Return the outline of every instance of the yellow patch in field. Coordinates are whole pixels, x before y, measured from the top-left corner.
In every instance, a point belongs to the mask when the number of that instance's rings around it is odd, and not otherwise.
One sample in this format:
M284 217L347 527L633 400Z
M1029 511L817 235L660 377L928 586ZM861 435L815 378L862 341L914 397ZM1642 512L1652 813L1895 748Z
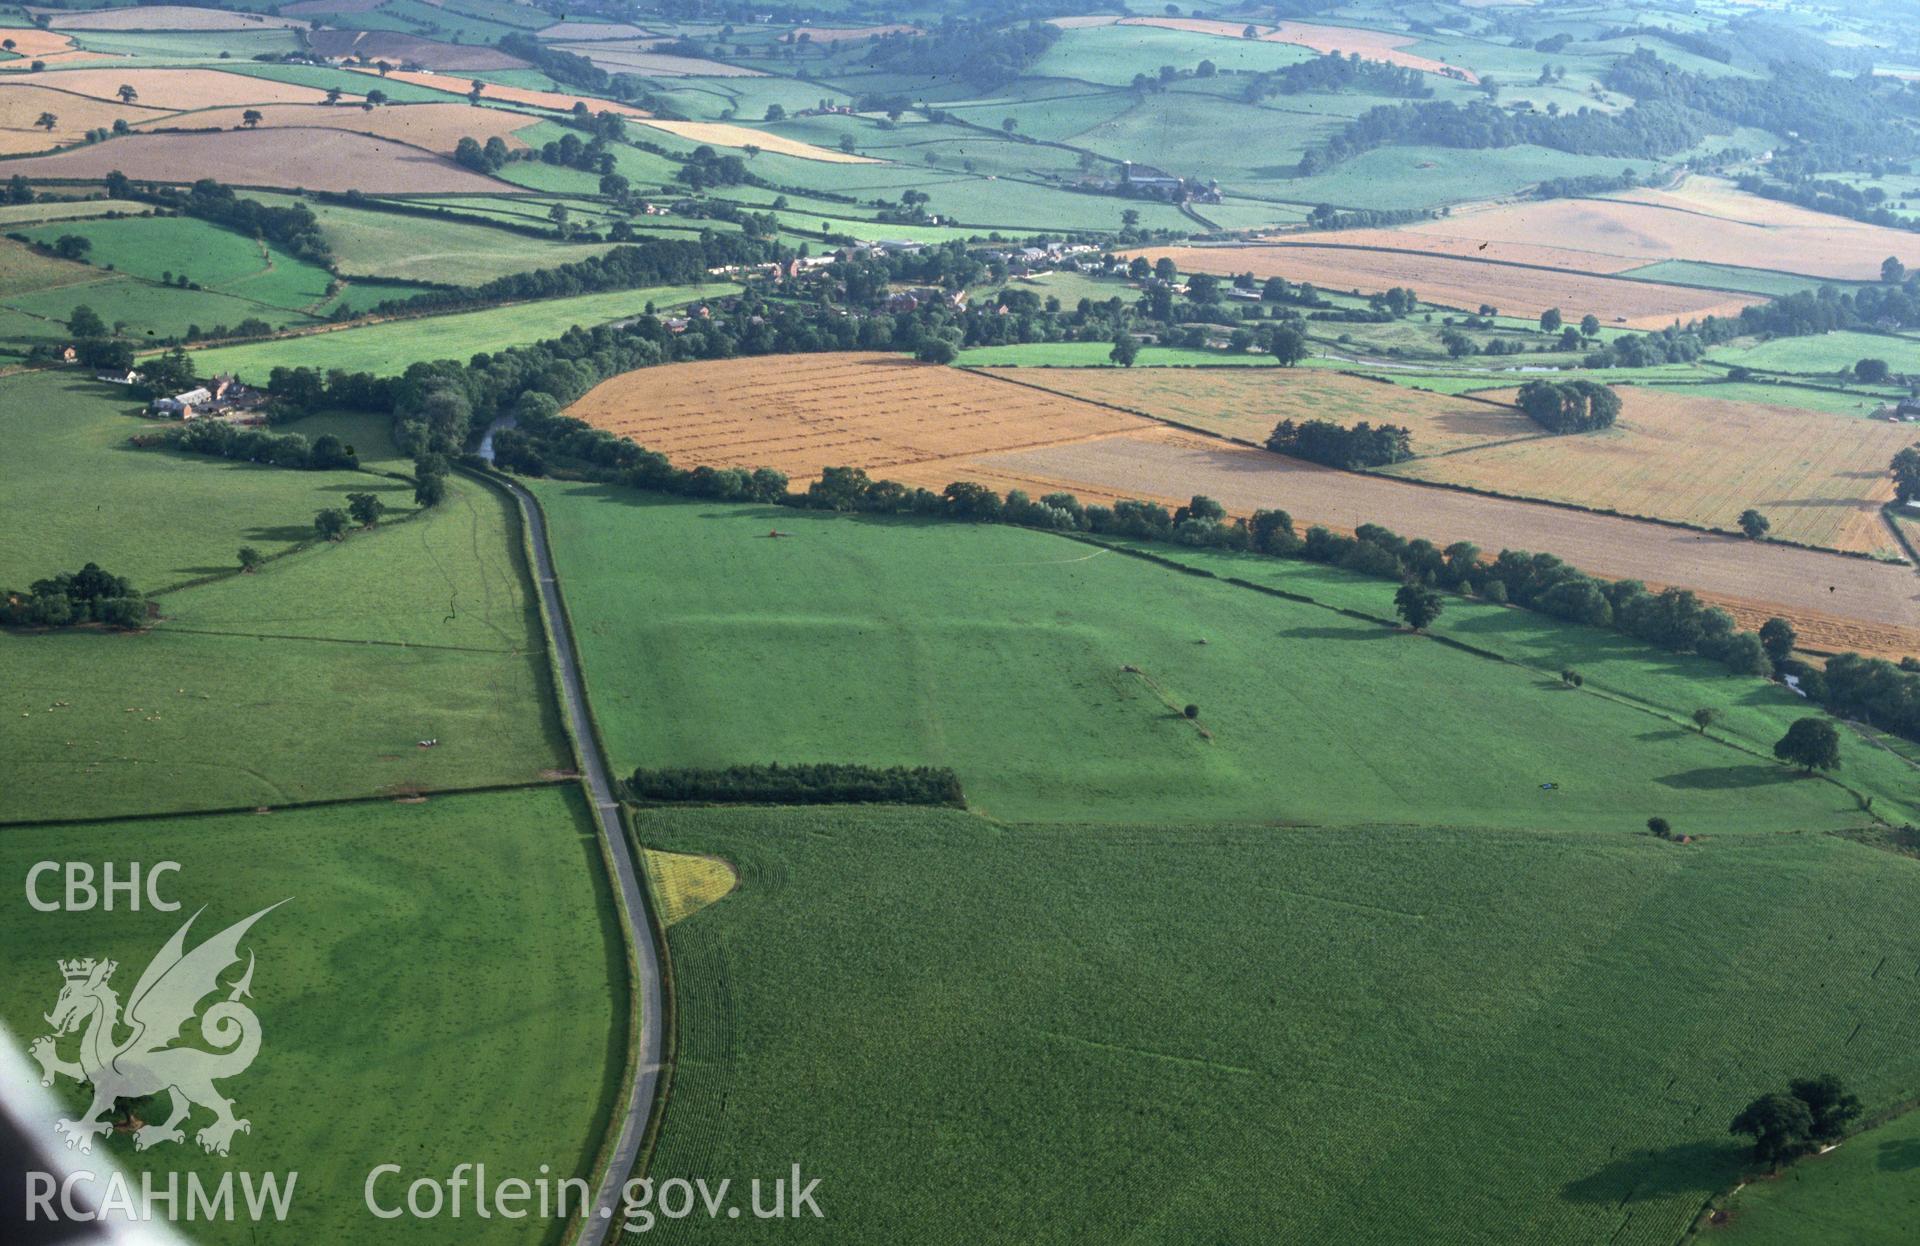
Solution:
M660 917L663 925L670 927L723 898L737 886L738 875L730 864L716 857L644 849L645 866L654 883L655 893L661 908Z

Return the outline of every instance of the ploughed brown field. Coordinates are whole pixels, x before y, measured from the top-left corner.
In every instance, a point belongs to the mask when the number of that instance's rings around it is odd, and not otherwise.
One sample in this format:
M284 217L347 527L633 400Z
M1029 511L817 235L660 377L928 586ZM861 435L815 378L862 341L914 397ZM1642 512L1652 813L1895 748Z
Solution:
M1404 463L1391 469L1397 475L1735 530L1740 512L1752 507L1768 517L1775 537L1836 549L1901 557L1902 551L1882 518L1881 507L1894 496L1887 466L1892 457L1915 440L1911 428L1879 420L1622 386L1623 410L1614 428L1597 433L1543 438ZM1511 390L1487 396L1511 399Z
M59 30L106 31L213 31L284 28L305 28L309 22L255 13L176 5L152 5L135 7L108 8L83 12L50 14L49 27Z
M261 113L258 129L318 128L348 131L450 154L463 136L482 142L498 136L512 149L527 146L514 133L536 123L535 117L505 109L475 108L465 103L434 103L391 104L368 111L352 105L298 104L258 105L251 110ZM170 116L135 125L135 129L150 130L178 127L234 129L243 126L247 108L233 107Z
M1397 247L1606 273L1671 259L1786 271L1831 279L1876 280L1887 255L1920 266L1920 237L1910 232L1857 222L1746 194L1725 181L1694 176L1675 190L1640 189L1602 200L1562 199L1457 211L1443 219L1390 230L1334 231L1312 235L1313 242Z
M1067 491L1093 503L1132 498L1178 504L1204 493L1241 516L1262 508L1286 509L1301 527L1316 523L1346 531L1369 521L1440 543L1469 540L1492 554L1505 547L1552 553L1596 575L1687 587L1728 608L1749 628L1776 614L1792 619L1808 647L1901 656L1920 653L1920 581L1908 567L1431 487L1384 476L1340 472L1179 429L1106 407L969 372L872 354L821 354L679 364L634 372L603 382L567 412L667 455L679 466L775 467L802 486L827 466L857 466L875 475L937 490L956 480L973 480L1000 490Z
M1170 256L1181 271L1230 275L1251 272L1257 279L1278 276L1336 291L1376 292L1399 286L1412 287L1423 301L1471 311L1487 303L1507 314L1532 318L1549 308L1558 308L1572 322L1591 312L1608 326L1650 330L1708 315L1736 315L1742 307L1765 300L1753 294L1676 286L1569 271L1555 271L1419 251L1396 251L1331 244L1320 234L1310 243L1272 243L1231 246L1170 246L1127 252L1153 261Z
M344 130L310 129L301 131L298 142L290 142L287 135L270 128L175 134L137 134L50 155L28 157L8 163L8 171L32 178L99 179L115 169L136 180L188 180L209 169L224 170L234 184L334 191L360 190L369 194L427 192L500 194L523 193L521 189L471 171L443 157L400 143Z
M1112 406L1227 437L1263 445L1279 420L1324 420L1347 426L1363 421L1408 427L1416 454L1435 454L1543 434L1543 430L1513 406L1478 398L1449 396L1321 369L1220 367L1123 369L1091 368L1003 368L984 370L986 375Z

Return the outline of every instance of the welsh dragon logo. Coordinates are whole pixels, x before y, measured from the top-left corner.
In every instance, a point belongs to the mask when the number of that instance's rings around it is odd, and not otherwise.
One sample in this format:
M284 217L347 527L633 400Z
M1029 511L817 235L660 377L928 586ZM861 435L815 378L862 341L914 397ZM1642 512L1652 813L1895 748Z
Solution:
M187 951L185 939L199 912L188 918L150 963L130 993L123 1017L118 996L109 984L118 963L88 959L57 962L65 983L52 1013L44 1015L54 1032L34 1041L29 1051L42 1068L42 1085L52 1085L57 1073L93 1085L93 1103L77 1120L61 1119L56 1126L71 1148L90 1153L95 1138L113 1129L110 1114L117 1099L171 1093L171 1111L164 1123L147 1123L133 1134L136 1150L185 1139L180 1126L196 1105L214 1112L214 1120L196 1132L195 1139L209 1153L227 1155L235 1132L250 1132L250 1121L234 1116L232 1103L213 1084L246 1071L260 1050L260 1024L254 1011L239 1000L250 995L254 964L250 951L245 972L227 988L227 995L199 1013L202 1002L222 989L219 977L240 960L240 944L250 927L277 903L231 926ZM198 1013L200 1037L216 1050L173 1045ZM83 1029L76 1061L62 1059L58 1050L59 1040Z

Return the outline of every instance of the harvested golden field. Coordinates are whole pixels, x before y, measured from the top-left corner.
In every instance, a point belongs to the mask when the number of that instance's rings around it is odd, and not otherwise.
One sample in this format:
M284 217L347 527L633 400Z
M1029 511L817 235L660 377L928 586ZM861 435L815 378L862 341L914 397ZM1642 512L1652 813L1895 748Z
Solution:
M1286 509L1301 529L1315 523L1350 532L1361 523L1378 522L1404 535L1437 542L1472 541L1490 554L1506 548L1552 553L1593 574L1688 588L1729 609L1749 629L1775 614L1791 619L1808 647L1892 656L1920 654L1920 580L1909 567L1525 502L1434 488L1385 476L1342 472L1158 425L1147 431L944 461L886 473L904 482L936 488L953 479L975 480L1001 490L1068 491L1092 502L1131 497L1178 505L1194 494L1210 495L1238 516L1263 508Z
M10 53L18 59L0 60L0 71L30 71L34 61L39 60L49 66L64 65L79 61L99 61L113 58L105 54L78 49L71 36L47 30L8 27L0 30L0 36L15 43Z
M48 25L55 30L108 31L217 31L280 28L305 29L309 22L255 13L175 5L143 5L89 11L52 13Z
M1647 257L1610 254L1569 245L1549 245L1535 242L1496 240L1434 233L1419 229L1370 228L1313 233L1309 238L1282 233L1267 236L1275 245L1342 246L1445 255L1496 263L1564 269L1579 273L1609 275L1644 266L1650 261Z
M587 58L598 67L612 73L624 72L662 76L753 77L766 76L760 71L709 59L689 57L653 51L654 40L640 41L586 41L578 43L551 43L551 47Z
M1470 310L1486 302L1511 315L1530 317L1555 306L1573 321L1591 312L1607 325L1650 330L1707 315L1735 315L1743 307L1763 300L1755 295L1618 279L1594 274L1542 270L1434 254L1377 250L1317 244L1257 244L1217 247L1173 246L1126 252L1153 260L1170 256L1182 271L1202 271L1225 275L1252 272L1257 279L1276 275L1333 290L1375 292L1398 286L1411 286L1424 301Z
M1470 70L1402 51L1404 47L1417 41L1414 36L1373 30L1288 21L1275 26L1256 24L1258 40L1302 46L1321 53L1359 54L1363 59L1385 62L1426 72L1449 74L1471 82L1478 79ZM1117 24L1155 27L1234 39L1243 39L1247 23L1209 19L1164 17L1130 17L1121 19Z
M512 148L527 146L514 133L534 123L528 115L498 108L477 108L464 103L387 104L371 111L348 105L303 104L265 105L252 110L261 113L260 130L297 128L346 130L450 155L461 137L473 137L482 142L498 136ZM232 129L242 127L245 107L205 110L170 120L150 121L143 129L170 125Z
M1752 506L1770 519L1775 537L1834 549L1897 556L1902 554L1879 511L1893 495L1886 464L1915 438L1912 430L1897 424L1791 408L1623 387L1623 410L1614 428L1594 434L1549 437L1401 464L1390 470L1399 475L1736 531L1739 513Z
M1157 427L1143 418L937 365L918 364L890 354L832 353L684 363L627 373L601 383L567 409L567 413L666 455L681 466L773 467L798 482L812 479L828 466L852 465L901 480L909 467L928 468L957 456L1070 442Z
M80 142L88 130L111 127L116 120L125 118L131 125L172 115L162 110L128 106L53 90L34 81L0 81L0 154L11 155L29 153ZM42 113L54 113L58 123L50 130L36 124Z
M738 148L754 145L765 151L819 162L845 164L877 164L885 161L822 147L744 126L729 123L656 120L648 119L639 124L671 133L697 143Z
M1263 444L1279 420L1327 420L1349 426L1360 421L1401 425L1411 429L1415 453L1432 454L1541 434L1541 429L1517 409L1473 398L1453 397L1319 369L1251 367L1126 369L1091 367L991 369L986 375L1202 429L1218 435Z
M64 70L35 77L38 86L116 103L120 86L132 86L137 93L136 103L143 107L180 111L220 107L282 103L318 103L326 97L323 91L314 88L208 69L186 68L90 68Z
M357 189L370 194L443 193L518 194L522 189L466 169L445 158L395 141L372 138L347 130L313 129L301 131L299 143L289 142L286 134L267 129L173 134L138 134L51 155L28 157L8 162L8 172L39 178L95 180L116 169L137 180L186 181L212 170L223 170L228 180L235 185L338 191Z
M1092 503L1131 497L1178 505L1200 492L1242 516L1260 508L1287 508L1302 528L1314 522L1345 531L1371 521L1443 544L1466 539L1493 553L1504 547L1551 552L1597 575L1688 587L1731 609L1750 628L1774 613L1790 617L1810 646L1884 654L1920 653L1920 581L1909 568L1527 502L1477 496L1383 476L1340 472L1167 426L1073 398L893 356L849 353L699 362L642 370L603 382L567 412L667 455L682 466L775 467L800 484L832 465L860 466L875 475L937 490L955 480L974 480L1000 490L1069 491Z
M610 112L629 118L644 118L650 115L643 110L616 101L482 82L483 98L494 101L519 104L565 112L571 111L576 103L585 103L593 113ZM390 79L465 97L474 81L454 75L396 69L384 76ZM350 70L377 78L381 76L377 70L348 66ZM369 83L369 88L377 87L377 83Z
M395 64L410 63L432 70L461 70L482 71L527 68L527 62L493 48L446 43L388 31L316 30L306 39L310 48L321 55L333 57L355 57L375 61L385 59Z
M1869 225L1747 195L1724 182L1694 176L1676 192L1639 190L1608 200L1563 199L1457 212L1446 218L1389 231L1344 231L1315 236L1317 241L1371 244L1383 234L1400 241L1386 244L1422 248L1430 238L1434 250L1521 261L1526 249L1550 239L1554 247L1591 256L1591 262L1565 266L1605 271L1670 259L1780 270L1833 279L1875 280L1885 257L1895 254L1911 265L1920 264L1920 235Z

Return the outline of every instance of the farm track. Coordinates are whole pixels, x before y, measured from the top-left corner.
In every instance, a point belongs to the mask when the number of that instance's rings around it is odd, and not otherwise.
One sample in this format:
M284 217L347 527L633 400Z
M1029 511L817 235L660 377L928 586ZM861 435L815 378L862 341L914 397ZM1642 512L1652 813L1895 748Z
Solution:
M664 1004L659 954L636 864L629 846L596 727L587 706L585 688L554 567L544 514L535 497L516 482L497 478L521 509L532 553L535 587L552 645L563 712L577 745L582 774L621 901L621 915L638 984L638 1043L632 1057L632 1078L613 1150L591 1213L585 1217L575 1241L580 1246L602 1246L620 1215L622 1187L632 1172L655 1105L664 1046Z

